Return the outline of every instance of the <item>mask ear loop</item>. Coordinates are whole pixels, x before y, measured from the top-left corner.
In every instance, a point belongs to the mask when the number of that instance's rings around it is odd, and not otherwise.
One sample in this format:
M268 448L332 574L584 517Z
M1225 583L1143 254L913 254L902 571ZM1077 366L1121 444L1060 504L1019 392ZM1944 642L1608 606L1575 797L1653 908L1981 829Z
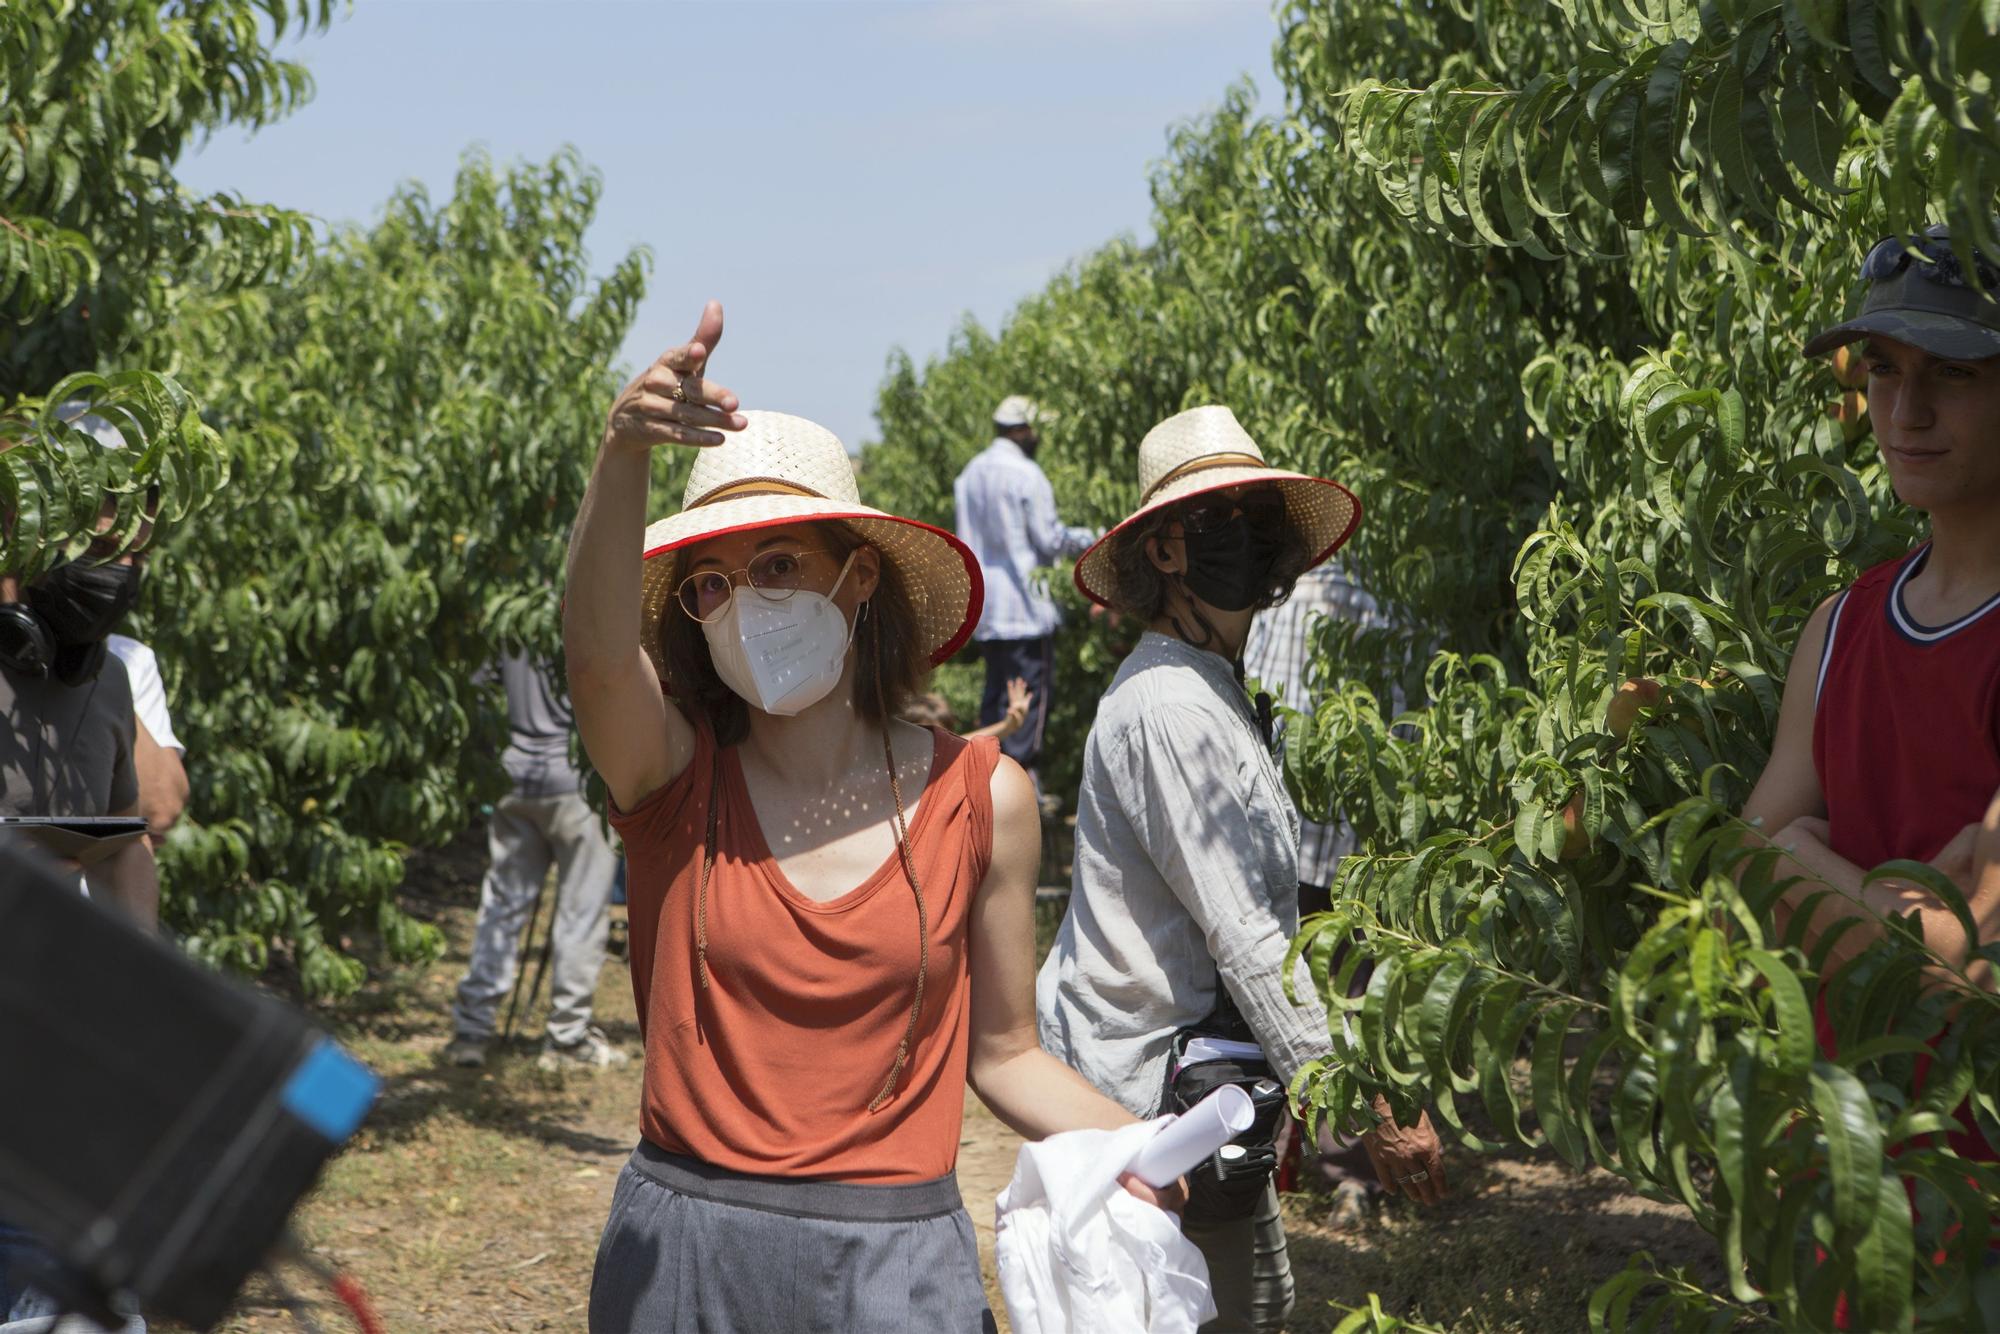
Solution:
M1193 647L1206 649L1213 643L1220 642L1220 635L1196 605L1194 596L1188 588L1183 574L1176 572L1175 577L1176 584L1186 604L1187 611L1201 631L1201 635L1198 639L1191 635L1177 613L1170 617L1170 622L1182 639Z

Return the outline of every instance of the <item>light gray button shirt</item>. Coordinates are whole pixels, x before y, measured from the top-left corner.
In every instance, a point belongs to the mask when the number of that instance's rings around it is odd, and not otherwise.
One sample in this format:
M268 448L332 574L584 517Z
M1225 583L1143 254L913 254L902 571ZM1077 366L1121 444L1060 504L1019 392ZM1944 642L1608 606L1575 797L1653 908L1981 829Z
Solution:
M1039 638L1053 633L1061 621L1058 606L1035 582L1035 572L1062 557L1080 555L1096 537L1091 530L1061 523L1051 484L1038 465L1011 439L997 436L984 452L974 456L954 482L956 531L980 562L986 590L980 620L974 636L977 641Z
M1151 1116L1159 1109L1171 1035L1214 1010L1218 972L1277 1071L1287 1082L1304 1063L1331 1052L1327 1016L1301 961L1295 986L1304 1004L1294 1007L1283 994L1280 970L1298 923L1298 818L1275 762L1260 738L1250 703L1223 657L1149 631L1123 664L1099 705L1085 750L1070 905L1036 983L1040 1044L1136 1115Z

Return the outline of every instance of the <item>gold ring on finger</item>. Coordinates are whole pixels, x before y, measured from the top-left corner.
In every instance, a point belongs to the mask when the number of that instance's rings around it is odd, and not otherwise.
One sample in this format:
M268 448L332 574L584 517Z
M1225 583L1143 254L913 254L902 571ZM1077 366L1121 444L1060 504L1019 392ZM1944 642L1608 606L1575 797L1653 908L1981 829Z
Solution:
M682 403L688 402L686 390L686 381L677 378L669 396L675 401Z

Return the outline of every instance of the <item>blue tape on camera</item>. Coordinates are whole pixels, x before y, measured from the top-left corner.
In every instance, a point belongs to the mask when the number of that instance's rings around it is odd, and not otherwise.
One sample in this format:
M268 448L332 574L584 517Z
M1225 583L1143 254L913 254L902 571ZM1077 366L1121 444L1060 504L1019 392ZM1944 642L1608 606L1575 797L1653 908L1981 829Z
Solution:
M345 1141L358 1127L375 1100L381 1082L375 1074L328 1039L319 1042L294 1071L281 1093L281 1105L318 1133L336 1144Z

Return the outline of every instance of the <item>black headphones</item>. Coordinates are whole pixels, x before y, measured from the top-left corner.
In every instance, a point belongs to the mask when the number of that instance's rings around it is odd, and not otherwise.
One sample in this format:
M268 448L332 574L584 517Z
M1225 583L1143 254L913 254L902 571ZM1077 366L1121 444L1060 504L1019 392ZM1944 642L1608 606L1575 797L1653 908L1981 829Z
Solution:
M32 607L23 602L0 602L0 666L29 677L44 678L52 673L58 648L55 635L46 622Z
M62 645L44 618L25 602L0 602L0 666L25 676L41 679L53 678L70 687L94 680L101 670L109 652L105 639L82 645Z

